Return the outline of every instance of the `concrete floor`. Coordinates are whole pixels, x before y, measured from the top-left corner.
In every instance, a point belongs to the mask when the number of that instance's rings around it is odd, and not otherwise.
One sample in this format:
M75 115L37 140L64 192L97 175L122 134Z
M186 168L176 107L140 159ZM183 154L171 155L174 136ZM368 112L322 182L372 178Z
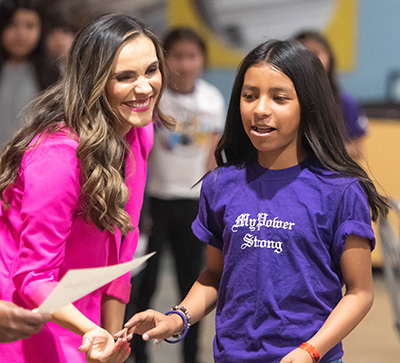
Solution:
M386 289L386 285L382 273L374 273L375 299L373 307L366 317L360 324L344 341L344 363L400 363L400 336L395 329L393 316L389 298ZM154 308L160 311L166 311L178 302L176 285L172 271L173 271L171 261L167 253L162 268L162 275L160 280L158 292L155 297ZM214 315L211 314L203 320L201 334L201 363L213 363L212 348L212 342L214 334ZM152 363L181 363L180 354L181 347L179 343L173 345L165 343L160 347L156 348L151 343L151 351ZM126 363L134 363L130 359Z

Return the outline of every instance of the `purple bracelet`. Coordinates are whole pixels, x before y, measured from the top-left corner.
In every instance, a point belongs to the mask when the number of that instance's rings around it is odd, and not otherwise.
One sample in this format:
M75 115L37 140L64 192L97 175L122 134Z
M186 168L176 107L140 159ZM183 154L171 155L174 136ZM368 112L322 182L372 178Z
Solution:
M176 314L180 315L183 320L185 325L184 332L182 333L175 334L172 336L178 340L174 340L164 339L164 341L165 341L172 344L178 343L184 339L189 329L189 327L187 319L185 315L181 311L177 310L171 310L166 313L165 314L165 315Z

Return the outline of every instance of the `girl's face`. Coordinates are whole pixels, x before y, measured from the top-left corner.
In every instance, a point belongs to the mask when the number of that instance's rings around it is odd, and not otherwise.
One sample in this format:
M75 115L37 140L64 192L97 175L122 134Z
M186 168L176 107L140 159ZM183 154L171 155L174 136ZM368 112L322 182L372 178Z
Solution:
M19 9L14 15L9 25L4 30L2 34L2 39L1 39L3 46L9 55L9 61L20 62L25 61L38 45L41 34L41 20L39 14L33 10L23 9Z
M135 38L124 43L117 53L113 63L110 76L106 84L106 96L111 106L120 117L122 123L117 121L116 129L121 135L125 135L132 127L142 127L148 125L152 119L153 111L159 96L162 83L162 75L159 66L159 62L154 44L149 38L143 35L140 35Z
M189 40L179 40L173 44L166 56L166 60L170 70L170 83L172 88L181 93L188 93L194 91L195 82L202 74L204 66L204 56L200 47L195 43Z
M300 106L294 85L286 75L269 65L263 64L258 64L251 67L246 71L240 99L240 110L243 126L254 147L258 150L258 161L263 167L273 169L283 169L296 165L301 161L303 154L301 147L301 138L299 134L300 116Z
M305 40L302 40L303 45L306 47L316 55L320 60L324 67L326 71L328 71L330 67L330 59L329 54L327 50L323 44L315 40L309 39Z

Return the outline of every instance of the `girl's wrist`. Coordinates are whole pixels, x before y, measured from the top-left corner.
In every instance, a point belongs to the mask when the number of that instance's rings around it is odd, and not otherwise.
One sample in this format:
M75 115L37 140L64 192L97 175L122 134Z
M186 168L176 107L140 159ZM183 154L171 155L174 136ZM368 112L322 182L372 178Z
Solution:
M321 357L319 352L318 351L314 346L307 342L303 342L298 348L303 350L305 351L311 356L313 363L316 363L320 362Z

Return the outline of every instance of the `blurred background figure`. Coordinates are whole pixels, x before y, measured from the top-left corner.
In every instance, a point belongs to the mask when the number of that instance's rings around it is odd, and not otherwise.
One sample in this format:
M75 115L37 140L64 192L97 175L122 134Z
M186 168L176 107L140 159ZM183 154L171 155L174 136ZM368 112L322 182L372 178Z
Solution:
M22 110L39 92L55 82L58 78L59 73L51 66L45 49L43 27L44 18L39 10L31 0L3 0L0 4L0 119L0 148L4 145L21 126L23 117Z
M57 13L48 12L45 30L45 36L46 46L51 58L56 64L62 73L65 67L69 50L75 37L76 30L75 27L62 12L55 12Z
M175 131L171 132L160 124L156 126L154 145L149 157L149 181L147 187L148 204L152 225L148 242L148 251L158 251L147 266L132 283L134 295L128 308L127 317L132 317L131 313L149 308L156 288L160 261L165 247L170 247L174 259L179 290L180 298L184 297L196 279L203 265L204 245L192 234L191 225L197 214L200 185L192 188L208 170L214 167L214 149L224 125L225 117L225 106L223 96L217 88L200 78L206 65L207 53L204 41L193 29L184 27L171 30L164 39L164 45L169 72L169 82L160 102L160 107L163 112L173 116L177 122ZM197 352L199 324L192 326L183 343L183 359L185 363L198 362ZM136 363L149 362L145 344L140 336L135 336L132 346L132 353Z
M344 120L344 132L347 151L354 160L359 160L362 155L362 142L367 133L368 125L368 120L364 112L356 100L352 96L341 89L337 81L336 66L335 58L331 47L327 39L321 33L312 31L303 31L297 34L295 38L300 41L308 48L318 56L325 68L329 79L334 96L342 109Z

